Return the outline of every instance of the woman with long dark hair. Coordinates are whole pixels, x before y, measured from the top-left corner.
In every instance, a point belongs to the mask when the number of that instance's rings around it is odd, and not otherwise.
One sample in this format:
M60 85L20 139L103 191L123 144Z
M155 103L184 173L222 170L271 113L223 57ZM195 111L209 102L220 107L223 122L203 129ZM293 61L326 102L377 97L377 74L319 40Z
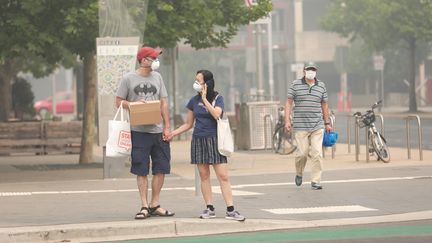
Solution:
M191 163L197 165L201 181L201 189L204 200L206 204L206 209L200 214L200 218L204 219L215 218L216 216L213 204L212 191L210 180L210 165L212 165L218 179L223 197L227 206L226 217L224 218L240 221L244 221L245 217L238 212L234 210L232 192L228 174L227 162L227 158L218 152L217 143L217 119L223 115L224 105L223 97L214 90L215 85L215 81L211 72L207 70L199 70L196 74L196 79L193 85L194 90L198 92L197 96L192 97L187 105L188 111L185 123L171 133L170 139L194 127L191 144Z

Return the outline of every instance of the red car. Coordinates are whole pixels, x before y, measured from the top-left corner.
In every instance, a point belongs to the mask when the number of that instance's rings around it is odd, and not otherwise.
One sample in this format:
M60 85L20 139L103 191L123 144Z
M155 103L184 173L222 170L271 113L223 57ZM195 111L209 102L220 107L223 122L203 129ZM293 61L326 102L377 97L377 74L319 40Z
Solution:
M72 93L70 92L60 92L56 93L56 113L60 114L65 113L73 113L74 111L75 102L73 98L72 97ZM48 112L52 113L52 97L48 97L47 99L35 102L34 107L37 114L43 115L47 113Z

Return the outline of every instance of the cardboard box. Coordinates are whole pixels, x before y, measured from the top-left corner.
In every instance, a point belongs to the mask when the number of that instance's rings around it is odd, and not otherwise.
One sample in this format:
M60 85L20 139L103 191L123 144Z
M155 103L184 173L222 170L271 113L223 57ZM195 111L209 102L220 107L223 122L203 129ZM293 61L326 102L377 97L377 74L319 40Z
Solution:
M131 125L140 125L159 124L162 120L160 106L160 101L146 101L146 103L140 102L129 102L130 121Z

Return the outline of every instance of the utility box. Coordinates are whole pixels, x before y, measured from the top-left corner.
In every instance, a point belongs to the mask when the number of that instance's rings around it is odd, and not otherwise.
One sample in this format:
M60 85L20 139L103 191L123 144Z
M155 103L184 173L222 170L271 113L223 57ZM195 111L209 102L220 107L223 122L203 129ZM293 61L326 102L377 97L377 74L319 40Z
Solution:
M240 123L237 129L238 137L236 140L238 149L246 150L254 150L271 148L272 135L278 114L278 109L281 104L277 101L259 101L257 102L249 102L241 104L240 109Z

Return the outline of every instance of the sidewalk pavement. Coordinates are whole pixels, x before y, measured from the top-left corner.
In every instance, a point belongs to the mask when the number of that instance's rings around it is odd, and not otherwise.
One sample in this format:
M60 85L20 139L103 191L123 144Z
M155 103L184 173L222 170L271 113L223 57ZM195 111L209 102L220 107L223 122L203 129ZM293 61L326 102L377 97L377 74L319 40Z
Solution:
M10 226L4 226L0 228L0 242L59 242L63 240L70 242L90 242L141 238L152 238L254 231L264 230L330 226L413 220L432 219L432 211L395 215L339 219L313 220L308 221L267 219L248 219L245 223L231 222L221 219L205 221L193 218L162 218L143 221L118 221L94 222L75 224L54 224L38 225L37 219L22 220L23 223ZM90 186L92 182L104 181L103 176L101 148L95 148L95 163L85 166L77 165L78 155L17 156L0 157L0 207L2 200L6 198L9 192L48 191L51 184L46 183L53 182L59 187L66 184L82 183ZM432 151L428 150L423 151L424 160L420 162L417 148L411 150L412 159L408 161L406 148L390 148L391 156L391 162L387 164L374 160L372 156L370 162L365 161L365 147L361 146L359 161L355 160L355 147L351 144L351 152L348 153L348 144L337 144L335 156L333 159L331 149L326 149L325 154L324 171L373 168L405 167L427 165L431 164ZM294 155L286 155L276 154L269 150L258 150L256 151L236 151L229 161L229 172L231 177L240 176L266 175L286 173L294 173ZM189 151L190 141L173 141L171 145L172 151L172 174L178 177L189 181L189 186L196 176L194 168L189 162ZM130 182L134 181L135 176L129 175L127 165L123 178ZM114 185L120 183L122 179L108 181ZM68 210L74 211L75 204L67 205ZM311 171L307 165L306 171ZM18 203L15 207L21 207Z

